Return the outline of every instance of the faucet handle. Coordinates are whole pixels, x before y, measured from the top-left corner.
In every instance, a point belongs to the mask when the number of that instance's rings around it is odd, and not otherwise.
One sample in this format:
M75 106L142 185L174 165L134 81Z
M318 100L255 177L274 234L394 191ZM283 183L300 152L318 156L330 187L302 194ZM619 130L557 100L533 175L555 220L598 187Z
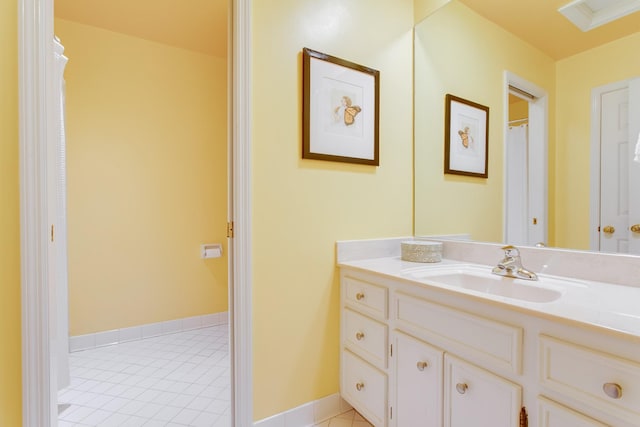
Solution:
M511 245L507 245L501 248L501 249L505 251L505 257L519 257L520 255L519 251L515 246Z

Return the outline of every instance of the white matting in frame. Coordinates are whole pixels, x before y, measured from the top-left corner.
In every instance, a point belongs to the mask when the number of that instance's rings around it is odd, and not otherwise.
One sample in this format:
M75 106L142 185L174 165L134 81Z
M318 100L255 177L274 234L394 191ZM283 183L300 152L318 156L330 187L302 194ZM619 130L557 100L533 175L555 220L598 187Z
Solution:
M378 94L379 72L375 70L305 48L303 52L304 119L303 158L366 164L379 165L378 132Z
M485 106L448 94L446 98L445 125L445 173L481 177L488 178L488 124L489 108Z

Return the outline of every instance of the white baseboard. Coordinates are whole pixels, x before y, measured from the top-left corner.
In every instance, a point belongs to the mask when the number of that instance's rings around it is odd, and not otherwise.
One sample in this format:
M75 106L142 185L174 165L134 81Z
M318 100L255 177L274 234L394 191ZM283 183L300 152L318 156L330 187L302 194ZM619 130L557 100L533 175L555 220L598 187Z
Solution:
M220 312L211 314L196 316L173 320L147 324L131 327L106 331L83 335L71 336L69 339L69 351L72 352L137 340L184 331L228 323L228 312Z
M254 423L254 427L308 427L325 421L330 418L339 415L352 409L352 407L336 393L315 401L310 402L276 415L261 420Z

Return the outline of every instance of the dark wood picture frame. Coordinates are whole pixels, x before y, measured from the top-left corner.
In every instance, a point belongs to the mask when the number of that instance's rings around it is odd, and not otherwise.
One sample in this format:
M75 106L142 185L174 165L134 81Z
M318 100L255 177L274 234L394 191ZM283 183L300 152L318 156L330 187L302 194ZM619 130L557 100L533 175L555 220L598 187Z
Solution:
M379 71L342 59L309 49L303 48L303 143L302 158L362 164L379 166Z
M484 178L488 178L489 107L450 94L446 94L445 103L445 141L444 170L445 174L453 174Z

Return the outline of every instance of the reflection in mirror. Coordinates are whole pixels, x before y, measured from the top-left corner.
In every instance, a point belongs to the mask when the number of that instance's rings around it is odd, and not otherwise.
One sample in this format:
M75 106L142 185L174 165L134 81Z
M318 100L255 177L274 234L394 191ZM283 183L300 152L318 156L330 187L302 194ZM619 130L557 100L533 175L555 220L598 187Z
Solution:
M451 0L415 26L415 235L470 234L474 240L505 242L507 234L508 166L506 147L510 115L507 75L515 75L547 93L548 116L545 123L548 147L544 168L529 169L531 176L548 171L546 200L548 216L545 245L584 250L599 250L640 253L640 233L631 232L632 225L640 223L640 188L632 188L640 179L640 163L633 163L633 149L640 130L640 108L634 105L640 95L628 96L617 108L628 115L618 118L623 125L626 143L620 146L627 157L618 170L623 178L619 192L632 196L616 200L615 204L628 211L626 222L616 228L617 237L598 230L600 216L599 199L590 195L598 188L607 193L611 179L605 175L600 183L600 139L595 140L591 149L591 134L599 135L600 129L592 129L592 122L601 120L592 116L592 108L606 103L610 85L625 86L627 92L640 85L631 79L640 76L640 57L628 53L640 51L640 33L636 32L608 43L563 56L559 45L566 37L556 35L556 50L546 51L498 26L484 10L482 15L465 4L492 3L496 1ZM489 106L489 164L487 179L444 174L444 110L446 93ZM523 1L516 4L533 3L537 9L547 2ZM526 220L531 227L535 217L529 215ZM584 35L592 39L598 29ZM540 203L528 202L530 210ZM613 203L604 201L603 211Z

